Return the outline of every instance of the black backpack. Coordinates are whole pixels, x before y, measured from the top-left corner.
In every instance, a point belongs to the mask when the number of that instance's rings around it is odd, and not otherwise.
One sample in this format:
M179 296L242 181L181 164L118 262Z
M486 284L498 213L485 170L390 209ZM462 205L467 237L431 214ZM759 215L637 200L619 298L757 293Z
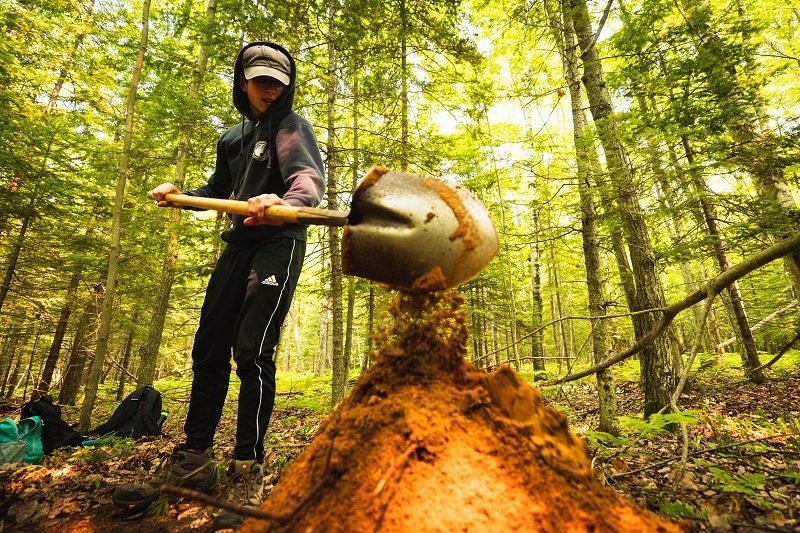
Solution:
M108 421L94 429L91 433L94 434L136 438L143 436L157 436L162 434L161 427L166 417L162 415L162 400L161 393L150 385L146 385L131 393L120 403Z
M54 449L66 446L77 446L87 439L62 419L60 406L54 404L52 398L47 394L37 400L28 402L22 406L21 417L26 418L37 415L42 421L42 448L44 453L50 455Z

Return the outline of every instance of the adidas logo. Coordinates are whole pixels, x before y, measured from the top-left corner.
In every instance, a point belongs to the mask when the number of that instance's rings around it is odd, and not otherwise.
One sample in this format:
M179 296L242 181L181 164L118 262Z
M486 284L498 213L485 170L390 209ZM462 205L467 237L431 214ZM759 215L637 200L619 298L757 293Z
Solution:
M278 286L278 283L275 275L272 275L260 282L264 285Z

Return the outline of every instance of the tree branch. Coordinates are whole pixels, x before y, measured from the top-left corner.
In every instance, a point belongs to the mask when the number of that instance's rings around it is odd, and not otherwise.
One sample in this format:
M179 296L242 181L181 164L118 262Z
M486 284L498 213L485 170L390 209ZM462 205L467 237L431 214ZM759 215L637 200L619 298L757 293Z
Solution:
M717 295L733 282L773 261L796 251L800 251L800 232L765 249L757 254L721 273L701 288L678 301L665 307L652 310L663 313L661 321L643 338L626 350L586 369L568 375L562 378L541 382L540 387L560 384L579 379L594 374L626 359L638 353L664 332L678 314L709 297Z
M771 366L779 360L800 338L800 330L794 337L794 338L787 343L770 361L750 371L753 373L767 368Z
M593 36L591 41L584 51L583 50L581 54L581 58L584 59L588 54L595 46L599 38L601 32L607 19L614 0L608 0L608 1L600 20L596 31Z

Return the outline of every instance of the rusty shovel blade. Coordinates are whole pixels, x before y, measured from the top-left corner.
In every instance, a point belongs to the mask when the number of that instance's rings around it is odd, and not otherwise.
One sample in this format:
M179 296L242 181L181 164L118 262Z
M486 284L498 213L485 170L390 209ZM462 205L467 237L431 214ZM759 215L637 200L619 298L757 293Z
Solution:
M353 195L348 225L344 227L342 264L344 273L370 279L408 292L426 292L455 287L470 279L487 266L498 250L498 235L486 207L467 191L432 177L374 167L360 182Z

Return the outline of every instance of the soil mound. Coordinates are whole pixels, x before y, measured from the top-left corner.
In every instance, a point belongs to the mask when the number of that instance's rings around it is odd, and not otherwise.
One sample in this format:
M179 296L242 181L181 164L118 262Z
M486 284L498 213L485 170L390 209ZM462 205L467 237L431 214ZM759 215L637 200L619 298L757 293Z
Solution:
M422 295L399 294L393 309L395 324L385 335L383 347L372 355L375 363L359 380L350 394L325 421L311 445L290 465L261 509L276 518L270 520L248 519L241 531L348 531L554 531L680 531L680 527L660 519L597 482L592 473L585 444L570 432L564 416L544 405L538 393L507 367L489 375L464 360L467 336L461 297L451 291Z

